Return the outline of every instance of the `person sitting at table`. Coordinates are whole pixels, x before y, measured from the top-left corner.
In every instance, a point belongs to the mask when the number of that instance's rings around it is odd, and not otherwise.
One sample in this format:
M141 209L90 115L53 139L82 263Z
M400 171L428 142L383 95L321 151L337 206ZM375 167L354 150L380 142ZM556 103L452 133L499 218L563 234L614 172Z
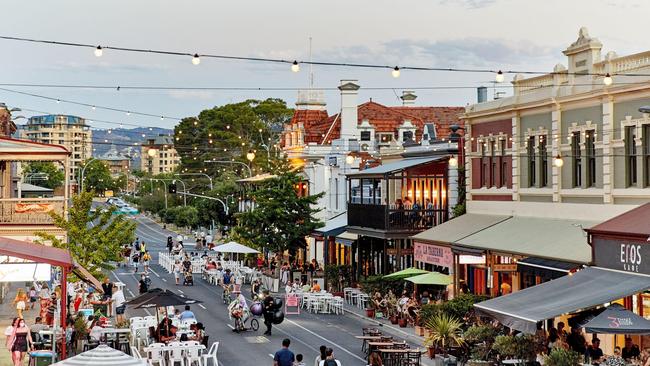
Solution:
M170 318L165 316L158 325L158 329L156 330L156 334L158 334L161 342L167 342L175 338L175 331L171 331L174 327Z
M35 319L35 324L30 327L31 331L35 333L37 333L43 330L45 330L49 329L49 326L48 325L43 323L42 321L42 317L38 316Z
M102 332L101 334L102 328L97 319L94 319L89 328L89 336L91 340L99 342L101 338Z
M371 366L383 366L383 362L380 355L377 351L373 351L370 355L368 362L368 365Z
M644 348L641 352L641 366L650 366L650 348Z
M600 347L600 341L597 337L592 339L592 344L588 347L587 352L591 361L592 365L598 365L601 363L603 356L603 352L601 348Z
M625 345L623 349L621 350L623 359L628 360L632 359L633 358L638 358L640 355L640 351L638 345L633 344L631 337L626 337L625 340Z
M627 364L626 363L623 357L621 357L621 348L617 346L614 349L614 355L608 357L605 361L604 365L609 366L624 366Z
M375 292L372 301L375 309L385 314L387 310L387 300L383 299L380 293L379 292Z
M179 339L180 342L187 342L189 339L187 333L182 333Z
M190 310L190 306L189 305L185 305L184 311L179 315L178 319L181 321L188 319L196 319L195 314Z
M216 264L216 268L215 268L216 270L221 272L222 270L223 272L223 268L221 262L217 262Z
M190 331L191 329L194 333L193 337L189 337L190 340L197 341L200 343L202 343L205 336L205 329L203 323L199 322L200 323L192 324L190 327Z
M214 261L209 261L209 262L206 267L206 270L216 270L217 268L216 262Z
M321 288L319 284L315 279L311 288L311 292L313 293L317 293L321 292Z
M311 286L307 283L305 283L302 287L302 292L311 292Z
M408 319L410 323L415 323L415 320L419 311L419 306L417 300L414 298L409 298L409 299L405 306L405 312L404 312Z

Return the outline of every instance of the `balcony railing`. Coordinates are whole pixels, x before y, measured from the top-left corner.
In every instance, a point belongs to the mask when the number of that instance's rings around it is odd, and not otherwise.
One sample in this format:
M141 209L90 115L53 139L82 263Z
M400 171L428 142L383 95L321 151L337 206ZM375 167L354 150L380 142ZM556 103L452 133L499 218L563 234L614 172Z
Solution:
M59 214L63 214L64 204L64 199L60 197L56 198L42 198L0 199L0 224L54 224L53 219L50 217L49 212L54 212Z
M393 205L378 205L368 204L348 203L348 226L363 227L389 232L418 232L423 231L444 222L448 220L448 211L442 208L398 208Z

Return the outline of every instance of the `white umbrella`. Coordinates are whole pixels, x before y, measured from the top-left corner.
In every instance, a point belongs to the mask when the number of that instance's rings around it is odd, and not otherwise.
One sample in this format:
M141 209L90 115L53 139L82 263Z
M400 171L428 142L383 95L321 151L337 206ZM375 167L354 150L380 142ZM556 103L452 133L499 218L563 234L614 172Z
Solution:
M94 365L109 366L138 366L147 365L144 360L137 359L122 352L114 349L106 345L103 344L91 350L82 353L78 355L53 364L53 366L90 366Z
M225 253L241 253L246 254L259 253L259 251L238 243L232 241L225 244L219 245L214 248L215 251Z

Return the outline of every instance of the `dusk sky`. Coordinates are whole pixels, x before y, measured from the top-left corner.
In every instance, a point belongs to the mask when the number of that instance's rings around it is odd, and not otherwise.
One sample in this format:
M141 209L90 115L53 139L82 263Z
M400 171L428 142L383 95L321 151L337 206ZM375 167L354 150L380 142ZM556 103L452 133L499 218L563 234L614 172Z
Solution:
M579 27L584 26L604 44L603 53L614 51L622 55L648 50L650 2L634 0L553 0L535 1L513 0L464 0L395 1L377 0L279 1L219 1L211 0L175 1L4 1L0 35L83 43L176 51L308 60L308 38L313 37L313 60L318 61L351 62L398 65L516 70L551 71L555 64L567 62L561 51L577 38ZM196 67L187 57L105 51L102 57L95 57L90 49L1 40L0 83L169 86L178 87L254 87L299 88L308 86L309 66L303 65L300 73L292 73L287 65L205 59ZM341 79L357 79L362 87L359 99L361 103L369 98L388 105L398 104L402 91L419 87L462 86L466 89L418 90L417 105L462 106L476 101L476 86L493 84L493 74L404 71L399 79L391 78L390 71L335 67L314 67L315 88L326 88L328 112L335 113L339 108L339 95L335 88ZM282 97L293 107L297 91L129 91L0 86L5 88L87 103L174 117L194 116L203 109L249 98ZM152 117L141 117L44 100L0 90L0 100L8 106L146 126L172 127L176 122ZM117 127L109 124L94 122L93 126L100 128ZM389 90L364 90L363 87L385 87ZM17 114L28 116L36 113L25 111Z

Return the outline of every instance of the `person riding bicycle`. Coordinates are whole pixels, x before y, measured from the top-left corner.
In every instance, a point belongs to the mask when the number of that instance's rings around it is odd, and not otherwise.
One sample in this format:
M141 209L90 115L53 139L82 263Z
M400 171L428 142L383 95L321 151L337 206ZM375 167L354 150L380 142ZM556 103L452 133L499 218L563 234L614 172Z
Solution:
M231 303L228 308L231 316L239 319L240 320L235 322L237 326L234 331L246 330L244 325L250 316L250 310L248 306L247 302L245 298L241 292L238 286L236 286L232 293L235 297Z

